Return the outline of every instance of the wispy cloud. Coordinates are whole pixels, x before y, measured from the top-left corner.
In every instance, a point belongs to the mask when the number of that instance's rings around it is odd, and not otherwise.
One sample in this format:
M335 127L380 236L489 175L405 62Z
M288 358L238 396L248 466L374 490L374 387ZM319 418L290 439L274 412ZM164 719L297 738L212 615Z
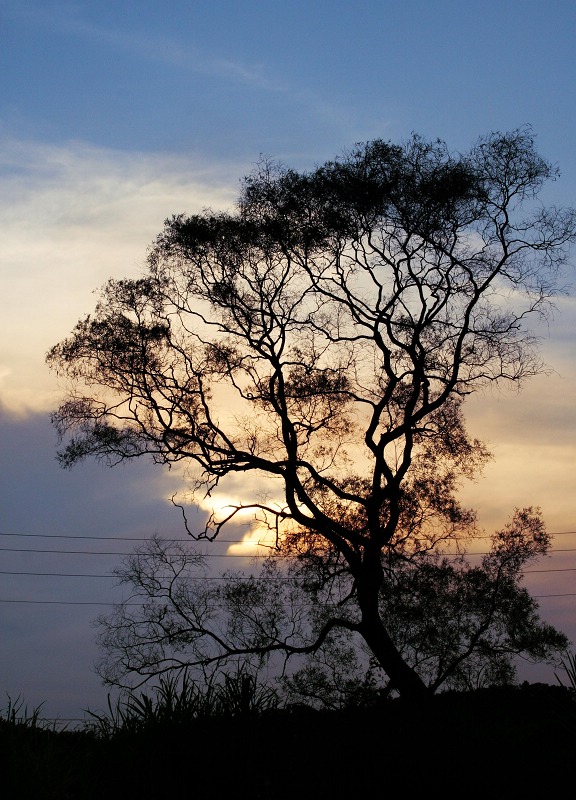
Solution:
M110 276L137 275L142 269L147 247L162 228L163 221L173 213L193 213L204 207L227 208L233 203L242 166L233 174L195 158L190 160L159 154L126 153L95 148L79 143L58 146L4 139L0 144L0 217L2 228L0 263L2 290L0 294L0 400L13 410L52 406L55 386L44 365L44 354L50 346L69 333L78 318L92 309L94 302L93 292Z
M237 59L215 56L208 47L203 47L192 41L183 42L157 32L153 34L143 32L137 28L138 20L126 32L90 22L82 14L82 8L56 2L50 2L37 5L8 4L10 14L25 20L30 24L101 44L120 52L147 61L158 62L202 75L238 82L273 91L284 91L285 87L271 79L268 68L258 63L245 63Z
M278 103L286 107L286 112L297 121L307 120L306 126L321 126L323 139L329 145L332 140L338 149L372 137L386 136L387 131L392 129L392 123L387 116L376 110L369 116L357 106L357 100L336 90L328 92L321 90L311 81L293 80L275 61L244 60L233 53L228 54L216 53L210 42L181 37L177 33L169 35L157 30L140 27L138 18L134 18L134 24L116 28L95 22L85 16L81 5L73 6L53 0L42 4L8 4L12 15L24 20L29 26L42 27L48 36L52 32L86 44L101 47L103 59L119 54L128 57L131 62L150 63L166 69L172 80L182 86L194 85L194 79L200 77L203 84L213 81L227 84L236 90L248 90L245 102L253 102L251 95L256 95L260 106L268 107L276 114ZM294 152L288 156L307 160L309 154ZM332 157L336 152L328 152L325 157ZM213 36L216 43L218 34L216 29Z

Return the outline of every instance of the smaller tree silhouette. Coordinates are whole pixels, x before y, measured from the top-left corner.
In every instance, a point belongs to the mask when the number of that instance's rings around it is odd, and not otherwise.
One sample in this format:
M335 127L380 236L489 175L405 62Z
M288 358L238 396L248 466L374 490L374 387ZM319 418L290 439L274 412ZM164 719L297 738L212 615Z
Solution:
M293 541L281 560L270 556L255 575L227 572L222 581L210 580L203 557L186 547L155 538L131 555L117 574L132 589L130 603L117 605L112 615L99 618L99 642L104 652L98 670L105 681L112 684L139 683L163 673L222 667L228 661L268 661L274 653L305 655L296 669L284 668L284 688L290 697L333 707L387 692L392 686L355 631L356 611L349 601L353 579L343 565L339 571L328 553L318 553L316 541ZM493 535L491 549L475 567L462 554L454 556L423 552L407 556L395 551L385 562L380 607L396 647L412 668L417 669L431 692L440 688L467 689L514 682L517 656L533 661L557 661L568 645L567 637L539 618L537 602L521 584L524 568L549 552L550 540L537 509L517 510L509 524ZM321 648L309 647L337 612L342 622L325 637ZM142 605L132 605L137 597Z

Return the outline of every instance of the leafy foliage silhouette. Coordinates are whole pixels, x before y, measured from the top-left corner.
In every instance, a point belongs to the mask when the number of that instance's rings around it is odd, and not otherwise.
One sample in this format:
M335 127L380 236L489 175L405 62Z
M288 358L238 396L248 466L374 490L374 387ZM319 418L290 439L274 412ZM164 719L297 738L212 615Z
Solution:
M334 709L375 703L394 688L359 637L352 634L357 617L350 576L343 565L338 573L326 554L319 551L314 539L314 552L298 550L268 559L257 573L227 572L220 583L209 578L205 560L190 548L155 537L129 557L116 574L130 589L130 600L99 620L99 643L104 654L97 668L106 683L123 685L129 676L137 676L137 683L167 672L172 674L193 669L203 671L228 659L246 663L253 655L252 669L257 670L268 657L298 643L316 640L328 621L337 614L348 622L348 628L334 629L320 648L310 649L291 671L285 664L280 682L281 695L289 701ZM514 683L516 675L516 655L530 661L558 660L568 645L567 637L539 619L537 603L521 584L524 567L547 554L550 540L537 509L518 510L504 529L495 533L490 550L475 567L463 557L443 557L426 553L410 560L396 556L387 558L378 609L402 657L419 672L430 692L445 689L469 690L489 685Z
M527 321L547 312L576 230L575 211L543 207L536 199L544 183L556 177L556 170L536 152L532 132L528 128L482 137L467 154L451 154L444 143L415 136L399 146L376 139L304 174L263 162L245 179L236 212L173 216L150 250L147 275L137 280L110 280L93 315L79 322L70 338L52 348L47 361L72 381L72 392L52 418L66 443L59 456L65 467L92 455L113 463L146 455L163 464L185 462L190 467L191 491L211 496L236 475L259 487L252 498L220 516L213 514L197 536L212 539L250 508L282 553L301 544L310 561L321 564L326 586L344 574L349 588L310 639L276 638L255 622L242 652L305 655L320 650L330 637L346 630L361 639L394 688L406 697L424 697L429 690L416 664L410 664L394 638L392 604L381 610L388 561L417 563L425 554L462 547L474 526L474 515L456 500L460 479L473 476L487 459L486 448L466 432L461 404L466 396L496 382L518 383L543 369ZM208 661L240 654L218 641L218 654L205 653Z

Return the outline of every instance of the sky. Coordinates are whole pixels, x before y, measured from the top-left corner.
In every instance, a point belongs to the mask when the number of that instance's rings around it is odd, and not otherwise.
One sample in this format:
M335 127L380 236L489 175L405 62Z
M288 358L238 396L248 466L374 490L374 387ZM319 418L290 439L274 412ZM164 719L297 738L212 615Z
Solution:
M110 277L136 276L143 271L147 249L171 214L232 208L241 180L262 156L302 170L312 168L356 143L378 138L399 142L414 133L445 140L451 150L467 150L480 135L532 125L540 152L560 168L561 177L543 191L546 203L576 205L575 4L567 0L322 0L133 0L2 0L0 7L0 671L0 702L19 696L48 717L75 718L105 706L107 692L92 668L98 656L93 619L122 594L109 576L138 536L183 536L181 519L167 499L182 487L178 477L143 462L110 469L91 462L65 472L55 461L57 440L49 418L64 390L44 364L45 353L94 307L96 290ZM576 378L575 373L576 310L573 267L565 275L569 294L559 299L553 320L537 329L550 373L533 379L520 393L498 390L469 401L467 415L471 432L488 443L495 456L480 480L462 491L488 532L503 526L515 507L540 506L553 537L553 554L525 582L539 599L543 617L576 641ZM524 679L556 682L551 668L521 668Z

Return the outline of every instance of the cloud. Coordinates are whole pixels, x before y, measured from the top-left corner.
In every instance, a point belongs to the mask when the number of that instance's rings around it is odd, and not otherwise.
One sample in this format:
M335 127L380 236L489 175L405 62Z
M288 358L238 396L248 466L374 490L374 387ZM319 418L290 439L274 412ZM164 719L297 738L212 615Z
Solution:
M93 292L109 278L134 276L142 272L147 247L159 233L166 218L178 212L194 213L204 207L229 208L235 199L238 177L246 171L241 167L234 173L194 158L188 159L160 154L128 153L93 147L76 141L60 146L4 138L0 145L0 217L2 226L0 320L0 398L14 414L53 407L58 387L43 363L46 350L69 333L79 318L92 310L95 300Z
M30 24L92 42L140 59L163 64L200 75L218 78L272 91L287 91L283 86L271 81L269 73L263 65L256 63L247 64L242 60L215 56L207 46L203 47L187 39L184 45L178 38L161 34L157 31L150 33L139 30L139 14L133 12L132 24L127 24L125 30L88 21L81 8L70 8L68 4L64 6L57 2L38 6L12 6L11 13Z
M463 500L478 509L481 523L487 526L489 532L502 525L515 506L521 507L531 505L542 507L549 530L560 531L574 528L574 476L576 469L576 377L573 372L563 371L564 360L561 348L559 357L553 360L559 371L534 378L519 392L511 390L474 396L464 405L470 433L486 442L494 455L494 460L485 468L483 477L476 483L466 485L462 494Z
M191 485L188 479L188 465L175 464L172 469L173 477L178 476L181 484L179 492L165 497L181 507L187 518L194 510L211 518L211 533L219 523L224 523L217 541L226 546L224 550L227 555L246 558L248 564L255 555L261 556L275 546L275 534L271 526L274 520L265 518L264 511L251 504L261 504L267 507L282 508L285 504L282 489L283 484L280 479L262 474L254 474L249 481L244 474L230 474L221 479L217 487L207 496L198 491L193 497L186 489ZM246 566L237 561L236 566Z
M309 165L320 140L330 149L323 154L330 157L343 147L371 136L381 136L392 127L385 113L374 108L368 116L356 92L346 88L347 81L335 88L327 86L320 76L314 77L298 63L291 71L268 42L263 48L249 46L257 30L266 24L258 10L253 25L248 22L249 13L242 15L241 25L246 26L247 37L240 28L233 43L220 37L218 19L227 16L224 10L215 10L212 26L204 29L194 25L194 17L186 3L179 3L159 25L154 23L154 10L134 7L118 11L111 9L97 17L82 5L47 1L24 5L11 2L8 16L20 24L15 27L36 34L39 28L46 38L61 41L64 54L81 50L90 62L96 52L101 63L124 63L129 67L121 79L128 92L147 105L153 102L157 111L153 123L148 118L143 141L150 141L150 134L158 135L162 108L169 108L188 130L205 139L204 147L213 146L218 139L223 142L224 153L240 141L246 146L255 141L251 155L257 156L264 144L266 154ZM152 81L161 79L166 88L151 101L141 73L152 76ZM115 106L114 128L125 124L124 108ZM223 129L232 125L235 132L233 142L225 130L214 131L214 119L219 119ZM97 106L100 115L108 116L106 104ZM96 105L101 94L92 88L92 96ZM138 81L133 79L132 66L137 66ZM107 91L115 94L117 86L108 84ZM266 126L257 121L263 114L266 118ZM212 120L207 126L197 116ZM181 129L172 137L178 139Z
M107 44L142 59L160 61L170 66L199 74L241 83L261 89L285 92L285 88L267 78L263 65L249 65L237 60L215 57L206 49L189 42L184 46L172 38L164 36L152 36L131 31L127 34L114 30L79 22L69 25L72 31Z
M0 687L14 698L20 693L31 707L47 701L41 712L47 716L80 716L83 708L105 707L105 693L92 669L98 657L91 620L111 610L105 606L84 604L118 602L126 596L126 588L116 586L116 580L104 577L63 577L69 574L110 575L123 559L118 553L130 553L136 544L132 539L158 534L166 538L185 538L181 517L165 499L179 486L178 480L165 470L141 460L111 470L91 461L66 472L55 461L56 437L46 414L30 414L26 419L15 419L0 408L0 485L3 491L0 506L0 532L3 572L57 573L51 576L32 574L2 574L0 602ZM196 520L192 510L188 511L191 524Z

